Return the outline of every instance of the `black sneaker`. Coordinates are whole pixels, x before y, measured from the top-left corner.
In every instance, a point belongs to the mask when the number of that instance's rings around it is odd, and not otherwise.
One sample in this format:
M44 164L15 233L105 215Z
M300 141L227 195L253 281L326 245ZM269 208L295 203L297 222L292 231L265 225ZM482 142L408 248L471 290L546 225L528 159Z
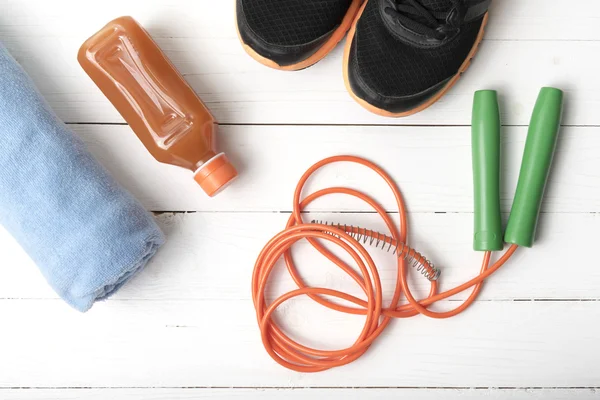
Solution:
M351 26L364 0L237 0L236 6L238 33L246 51L256 60L270 67L286 70L297 70L309 67L322 59L339 43Z
M491 0L369 0L362 9L350 32L345 54L344 69L346 85L352 96L362 105L369 110L383 116L402 117L422 111L437 101L453 86L468 67L478 48L483 36Z

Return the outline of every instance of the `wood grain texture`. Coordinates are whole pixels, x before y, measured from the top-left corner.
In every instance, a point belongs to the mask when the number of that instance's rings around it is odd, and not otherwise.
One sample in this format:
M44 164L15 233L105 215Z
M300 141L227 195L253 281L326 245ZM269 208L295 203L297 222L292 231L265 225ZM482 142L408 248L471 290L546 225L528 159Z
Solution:
M159 222L167 236L167 242L148 267L114 297L120 300L195 300L209 301L217 307L220 300L249 300L251 276L255 260L268 240L283 229L289 215L276 213L196 213L159 216ZM600 272L596 268L580 266L575 262L578 256L587 257L596 245L600 219L593 214L545 214L541 221L538 241L533 249L521 249L508 265L491 278L481 294L480 300L518 300L573 299L599 300ZM477 275L483 254L472 251L472 216L468 214L410 214L410 243L442 269L441 284L443 290L454 287ZM0 253L6 261L0 267L0 297L6 299L49 299L56 297L33 264L6 233L0 234ZM301 243L293 250L304 277L312 285L329 287L361 295L356 284L322 257L306 243ZM378 249L371 249L371 253L379 268L386 298L390 299L394 288L397 270L394 257ZM382 222L373 214L317 214L306 215L310 219L314 218L384 230ZM271 295L296 288L289 277L284 271L275 273ZM430 283L415 272L413 282L416 293L426 295ZM465 293L455 299L465 299Z
M122 14L131 14L143 23L213 112L221 123L346 124L469 124L473 91L486 88L498 89L502 95L504 123L527 125L538 90L541 86L554 85L566 90L569 109L563 122L572 125L600 125L600 116L597 112L599 84L597 77L596 56L600 51L600 35L596 29L600 3L594 0L577 0L577 6L565 7L561 0L503 0L495 2L488 34L472 67L456 87L434 107L412 117L399 120L382 118L365 111L352 100L344 88L341 66L341 46L325 60L314 67L298 73L274 71L260 65L244 53L235 33L233 1L220 1L218 6L211 0L193 1L161 0L152 2L152 7L139 0L111 0L94 4L87 2L32 0L1 0L0 7L4 11L0 19L0 37L34 79L57 112L66 122L122 122L121 117L76 63L77 50L83 41L111 19Z
M228 154L240 171L240 178L217 198L209 199L194 182L189 171L157 163L149 154L127 126L75 125L74 130L85 140L93 154L150 210L161 211L291 211L294 188L300 177L313 163L330 156L344 154L360 155L378 164L388 171L400 187L412 212L472 212L471 132L469 127L421 127L239 126L221 127L218 140L219 148ZM600 172L598 168L600 141L597 128L569 127L562 130L543 210L547 212L600 212ZM390 211L396 210L390 189L370 171L365 168L341 162L323 169L307 187L309 191L327 186L346 186L360 189L373 196ZM503 132L502 188L501 193L503 211L509 213L518 177L527 129L523 127L508 127ZM310 209L321 211L370 211L369 207L355 199L336 196L320 199Z
M395 321L368 353L356 363L320 374L300 374L284 369L269 358L262 345L251 301L247 300L113 301L97 305L90 313L83 315L74 312L58 300L0 300L3 329L0 344L0 387L387 387L595 387L600 379L600 370L592 367L600 356L597 339L600 334L600 302L481 302L456 318L441 321L423 318ZM295 339L320 348L338 348L350 345L362 329L364 318L329 312L307 299L289 302L277 315Z
M149 209L154 211L169 241L145 270L112 299L97 305L87 314L77 314L55 296L29 258L0 227L0 399L140 399L245 398L418 399L598 399L600 315L600 273L594 268L600 209L598 59L600 52L600 2L593 0L496 0L483 46L470 70L443 100L423 113L399 121L370 115L351 100L342 83L341 46L315 67L296 73L275 72L256 63L242 51L235 32L233 0L105 0L101 2L76 2L69 0L0 0L0 39L27 70L57 113L82 137L93 154ZM289 215L294 187L301 174L314 162L339 153L366 156L388 170L401 187L410 208L410 242L442 269L442 288L450 288L476 275L482 255L471 251L472 194L469 128L473 91L485 88L499 89L504 124L502 206L506 219L514 192L528 123L538 89L553 84L567 92L564 125L540 223L539 238L534 249L522 251L486 284L479 300L465 313L444 322L420 317L395 322L362 359L347 367L315 375L293 374L273 362L262 347L251 300L250 279L255 258L268 239L282 229ZM75 61L79 44L111 19L121 15L134 15L149 31L222 123L218 143L242 171L239 180L216 199L207 199L188 172L155 162ZM351 345L364 319L330 312L304 298L286 303L277 315L294 337L315 347L330 348ZM395 208L388 189L369 172L355 166L339 164L318 173L308 190L337 185L365 190L393 212ZM381 222L360 202L333 196L314 203L306 217L382 229ZM356 285L302 243L294 252L307 282L359 294ZM385 299L390 299L396 269L392 255L371 251L381 271ZM269 298L294 287L281 267L268 290ZM415 275L410 282L418 294L427 290L427 282ZM456 307L464 294L435 306L441 309Z
M490 400L531 400L535 399L552 400L562 400L566 399L579 400L598 399L600 394L592 389L440 389L287 389L107 389L26 389L24 390L0 390L3 400L103 400L109 398L113 400L165 400L180 399L184 400L195 399L237 399L252 400L256 399L267 400L284 398L291 400L302 400L310 397L337 400L390 399L407 398L413 400L431 400L435 399L456 400L471 400L484 398Z

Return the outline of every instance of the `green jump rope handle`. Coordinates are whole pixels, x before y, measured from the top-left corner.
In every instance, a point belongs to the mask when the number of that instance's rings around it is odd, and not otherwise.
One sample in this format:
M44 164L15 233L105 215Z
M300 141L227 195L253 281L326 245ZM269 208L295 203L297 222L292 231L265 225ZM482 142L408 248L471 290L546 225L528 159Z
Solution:
M474 192L474 250L479 251L498 251L504 248L500 203L500 132L501 128L499 108L496 92L491 90L483 90L475 92L472 119L472 149Z
M534 242L537 224L547 181L555 150L560 126L563 104L563 91L553 88L543 88L540 93L534 110L527 138L518 184L505 236L505 242L531 248Z

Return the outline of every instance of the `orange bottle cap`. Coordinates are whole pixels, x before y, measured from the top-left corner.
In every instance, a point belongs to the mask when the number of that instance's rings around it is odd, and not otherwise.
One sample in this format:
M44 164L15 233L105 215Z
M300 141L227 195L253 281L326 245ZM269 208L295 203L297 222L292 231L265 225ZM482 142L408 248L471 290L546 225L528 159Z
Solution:
M202 165L196 172L194 178L195 180L210 197L215 196L237 177L238 173L234 166L228 160L224 153L220 153Z

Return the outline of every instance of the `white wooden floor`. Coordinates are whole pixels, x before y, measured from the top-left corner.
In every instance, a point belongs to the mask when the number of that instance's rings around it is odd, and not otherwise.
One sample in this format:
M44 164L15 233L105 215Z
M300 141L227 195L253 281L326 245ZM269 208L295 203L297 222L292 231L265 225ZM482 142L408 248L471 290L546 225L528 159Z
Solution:
M93 153L151 210L156 212L169 241L145 271L110 301L95 306L89 314L81 315L58 300L21 248L0 228L0 399L111 399L278 398L301 399L316 395L333 399L394 398L419 399L600 399L595 389L600 386L600 270L595 256L600 236L600 87L600 2L596 0L495 0L487 36L471 69L450 94L429 110L410 118L395 121L369 114L352 101L343 87L340 48L316 67L297 73L278 72L262 67L244 54L235 34L233 0L104 0L95 2L58 0L0 0L0 38L33 78L59 115L84 139ZM370 158L388 169L403 188L410 210L411 242L443 269L442 287L449 288L477 273L481 256L471 251L470 111L473 91L489 87L500 91L504 124L503 208L507 213L513 195L529 117L540 86L555 85L566 90L567 108L556 160L540 225L539 241L532 250L521 250L508 266L491 279L473 308L452 320L438 321L420 317L395 322L364 358L349 366L316 375L293 374L273 362L262 347L251 300L250 279L255 258L266 241L283 227L291 207L293 189L303 170L322 157L350 153ZM128 13L143 23L222 123L220 144L240 168L243 176L235 184L213 201L205 197L187 172L156 163L77 64L76 53L80 43L111 19ZM288 304L281 316L299 337L311 345L325 347L349 345L361 329L362 318L334 314L302 299ZM350 185L373 193L392 211L392 197L368 172L343 164L323 172L311 187ZM382 224L361 203L334 198L321 201L311 208L316 218L377 228ZM304 246L299 255L311 283L353 291L353 284ZM376 253L389 299L394 274L393 260ZM293 287L284 277L276 280L274 292Z

